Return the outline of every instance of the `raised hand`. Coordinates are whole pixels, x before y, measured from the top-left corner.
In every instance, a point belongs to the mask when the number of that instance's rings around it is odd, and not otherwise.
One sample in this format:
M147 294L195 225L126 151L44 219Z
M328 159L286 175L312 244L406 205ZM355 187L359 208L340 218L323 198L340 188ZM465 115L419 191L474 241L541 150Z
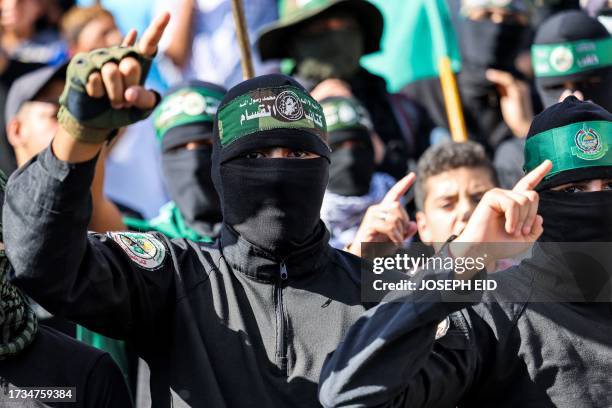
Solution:
M169 13L164 13L154 20L144 33L137 45L133 46L136 35L134 30L130 31L120 47L110 47L76 55L71 61L67 71L66 86L60 100L61 107L58 116L59 121L64 130L77 140L84 143L97 144L104 142L115 129L134 123L147 117L157 103L158 95L153 91L147 90L142 86L162 35L169 20Z
M516 79L511 73L493 69L489 69L486 73L487 79L496 85L500 96L500 107L504 121L516 137L526 137L533 118L533 109L528 84L523 81Z
M539 199L539 195L534 189L552 168L552 162L546 160L520 180L512 190L494 189L487 192L483 197L470 218L464 230L451 246L452 253L459 256L470 254L470 256L479 256L486 252L490 261L511 257L520 253L539 238L543 231L543 218L537 214Z
M362 256L361 244L370 242L391 243L390 250L395 250L395 248L401 246L405 240L409 238L415 234L417 230L416 223L411 220L401 204L401 199L410 188L416 179L415 173L410 173L395 184L387 193L381 202L368 208L354 239L352 244L348 246L347 250L352 253L358 256Z

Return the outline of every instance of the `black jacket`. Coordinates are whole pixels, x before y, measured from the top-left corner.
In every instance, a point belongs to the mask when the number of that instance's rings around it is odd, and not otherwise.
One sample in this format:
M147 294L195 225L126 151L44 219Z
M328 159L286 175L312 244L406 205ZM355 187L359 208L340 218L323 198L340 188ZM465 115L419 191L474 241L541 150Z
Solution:
M347 329L365 309L360 300L360 259L329 247L327 230L321 227L321 237L313 244L280 263L267 257L255 247L225 228L215 244L196 243L181 239L170 241L161 234L86 234L91 207L89 189L95 166L95 160L78 164L61 163L48 148L11 177L7 187L4 215L4 237L8 255L15 270L12 281L54 314L66 317L94 331L130 342L151 368L152 396L155 406L168 406L168 384L181 399L195 407L318 407L317 382L325 356L335 348Z
M324 406L331 407L611 407L612 401L612 303L560 302L556 300L581 298L580 288L558 272L562 265L542 267L542 263L526 260L518 266L489 276L497 281L498 289L471 305L457 302L443 302L429 293L430 298L416 299L414 293L397 301L383 303L369 310L349 331L341 344L325 363L320 382L320 397ZM581 275L586 277L590 271L584 270ZM448 331L440 330L440 326L447 326Z
M120 408L132 406L131 398L121 372L108 353L90 347L41 324L36 336L31 344L15 357L0 361L0 407L14 408L38 406L30 399L16 398L16 390L31 387L37 389L48 389L52 387L73 388L71 392L72 402L66 396L63 401L45 402L39 406L70 408Z

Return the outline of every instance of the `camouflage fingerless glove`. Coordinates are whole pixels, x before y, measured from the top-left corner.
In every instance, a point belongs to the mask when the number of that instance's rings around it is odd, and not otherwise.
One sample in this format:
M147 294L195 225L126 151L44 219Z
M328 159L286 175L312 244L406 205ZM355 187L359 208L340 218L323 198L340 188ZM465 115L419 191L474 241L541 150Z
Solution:
M100 143L116 133L117 129L132 124L148 117L154 109L144 110L136 108L113 109L107 96L96 98L88 96L85 87L90 75L101 70L102 66L108 62L114 62L118 64L123 58L134 57L140 64L142 69L140 84L144 83L150 68L152 60L139 53L135 47L116 47L99 49L86 53L79 53L71 60L67 70L65 87L60 99L60 109L58 113L58 120L62 127L76 139L86 143Z

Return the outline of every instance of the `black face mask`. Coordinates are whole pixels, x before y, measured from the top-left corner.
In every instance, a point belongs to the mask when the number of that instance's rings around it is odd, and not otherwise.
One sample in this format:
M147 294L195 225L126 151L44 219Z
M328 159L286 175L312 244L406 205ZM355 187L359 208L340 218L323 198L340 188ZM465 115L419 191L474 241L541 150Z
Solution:
M539 214L544 218L544 232L539 241L544 242L541 249L550 256L544 260L542 265L549 273L557 277L556 285L567 285L565 297L561 297L558 301L592 301L598 299L610 299L610 288L612 272L612 191L581 193L573 193L547 191L540 193ZM541 261L536 255L534 262ZM559 264L550 268L555 262ZM551 244L560 242L565 244Z
M329 31L323 33L300 36L295 42L294 49L298 75L309 80L319 82L329 78L350 79L359 68L360 58L363 54L363 35L359 28L348 28L348 29Z
M330 177L328 186L328 190L336 194L347 196L363 196L369 192L371 180L375 169L374 156L373 149L368 146L356 145L349 148L337 148L331 154Z
M309 243L310 238L316 234L320 218L320 211L323 197L328 179L329 162L325 158L303 159L256 159L238 158L222 164L220 170L220 178L223 189L223 207L224 223L230 226L241 236L248 241L278 258L283 258Z
M467 67L481 69L483 76L486 68L493 68L510 71L514 71L514 61L523 44L525 37L528 32L527 28L519 25L501 24L497 24L487 20L483 21L474 21L467 19L461 23L461 34L460 38L462 59Z
M549 191L540 192L539 213L544 219L544 232L539 241L545 242L612 242L612 191L580 193L573 193Z
M194 150L178 149L162 153L162 170L170 196L179 209L187 225L198 232L206 234L211 232L211 226L222 221L219 199L211 178L211 146L200 146Z
M584 95L584 100L594 102L612 113L612 93L609 88L612 84L612 68L603 71L600 82L592 83L586 81L579 83L573 91L579 91ZM558 103L561 96L565 89L562 85L554 88L538 86L538 91L545 107L546 108Z

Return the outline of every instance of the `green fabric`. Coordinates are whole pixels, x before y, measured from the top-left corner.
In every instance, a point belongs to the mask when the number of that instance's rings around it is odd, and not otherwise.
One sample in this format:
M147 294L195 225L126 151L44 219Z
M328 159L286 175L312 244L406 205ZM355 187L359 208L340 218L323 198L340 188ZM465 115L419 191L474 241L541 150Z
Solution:
M367 111L360 102L355 99L344 98L340 99L332 98L334 99L323 100L321 103L325 116L328 132L334 132L339 130L352 129L362 127L369 129L373 128L371 120Z
M224 95L222 92L217 92L211 89L199 87L188 87L179 89L175 92L164 97L162 101L155 111L153 117L157 136L160 141L169 129L179 126L201 122L213 122L218 107Z
M158 216L150 220L143 220L124 216L123 220L127 227L135 230L144 232L151 231L157 231L171 238L182 238L198 242L213 243L212 237L202 235L187 226L182 215L174 202L169 202L162 207Z
M570 75L588 70L611 66L612 64L612 38L592 40L584 40L572 42L548 44L533 45L531 51L534 70L536 77L544 77Z
M569 125L549 130L535 135L527 139L525 149L525 162L524 171L529 172L547 159L552 161L553 165L551 172L543 180L547 180L561 172L574 169L605 166L612 166L612 153L609 149L612 144L612 123L608 121L589 121Z
M440 57L447 56L451 59L453 71L458 72L461 68L459 48L448 8L445 0L370 0L377 6L384 16L385 26L381 44L381 51L361 58L361 63L367 70L386 78L390 92L397 92L408 83L421 79L438 76L439 72L438 67Z
M77 324L76 329L76 339L91 346L109 353L121 370L127 384L131 384L129 376L130 369L125 342L107 337L89 330Z
M38 328L38 324L36 316L30 307L25 297L20 290L11 284L5 279L10 270L10 265L3 246L0 250L0 361L17 355L29 345L35 338ZM6 175L0 170L0 200L4 199L4 193L6 185ZM0 242L3 242L3 230L0 218Z
M73 57L68 66L66 76L66 84L60 99L60 109L58 113L58 121L75 139L87 143L100 143L113 134L115 130L139 121L148 117L152 110L142 110L134 108L122 109L112 109L110 103L107 98L92 98L87 96L85 87L89 77L92 73L100 71L103 65L110 61L118 63L126 57L134 57L140 64L142 69L141 82L143 84L151 64L151 60L138 53L135 47L111 47L96 50L86 53L80 53ZM79 112L71 112L69 104L74 102L77 95L81 97L80 105L87 105L82 102L91 102L91 106L78 106ZM98 114L87 112L92 106L103 107L102 112Z
M296 128L310 132L322 138L326 131L325 120L321 106L309 95L297 87L289 86L261 88L237 97L219 110L218 115L219 136L222 147L226 147L236 140L253 133L266 130Z

